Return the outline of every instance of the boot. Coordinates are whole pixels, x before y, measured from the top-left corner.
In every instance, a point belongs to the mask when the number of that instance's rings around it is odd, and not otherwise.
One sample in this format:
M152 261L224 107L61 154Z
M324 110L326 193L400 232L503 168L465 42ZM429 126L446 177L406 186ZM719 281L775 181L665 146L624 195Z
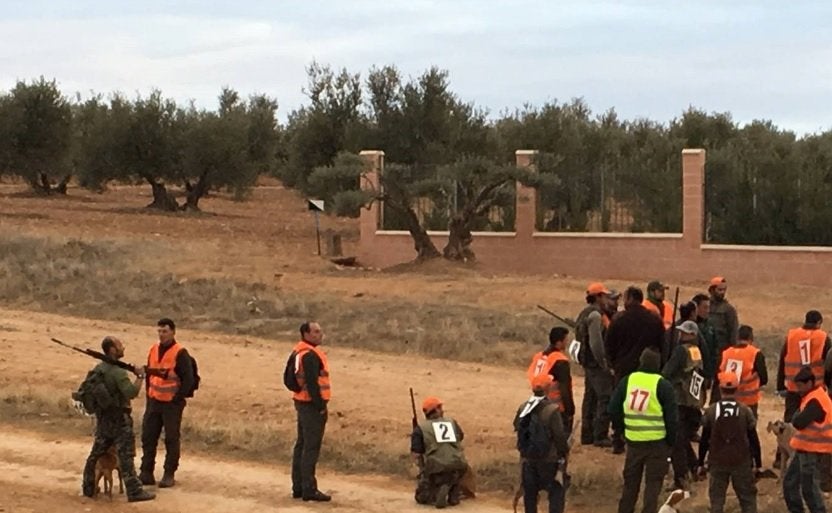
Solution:
M139 475L139 479L142 484L146 486L152 486L156 484L156 481L152 471L148 471L142 470Z
M450 488L448 484L443 484L438 488L435 506L438 509L442 509L448 506L448 499Z
M155 499L155 494L148 492L144 490L140 490L137 494L128 497L128 502L136 502L147 501Z
M158 486L160 488L167 488L175 486L174 473L172 472L165 471L163 476L161 480L159 481Z
M312 494L303 496L301 500L306 501L327 502L331 501L331 496L324 493L319 490L315 490Z

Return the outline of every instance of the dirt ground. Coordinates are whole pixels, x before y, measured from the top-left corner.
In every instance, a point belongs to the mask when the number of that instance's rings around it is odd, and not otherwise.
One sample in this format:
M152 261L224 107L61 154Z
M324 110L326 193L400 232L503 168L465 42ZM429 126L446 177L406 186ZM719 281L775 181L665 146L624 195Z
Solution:
M392 468L411 468L406 456L410 426L409 386L420 395L438 395L446 401L448 414L459 420L466 433L466 451L474 467L513 466L517 460L511 423L516 407L529 395L523 370L497 361L487 365L370 352L338 345L338 333L329 333L334 393L322 460L321 486L335 494L333 504L307 507L289 499L288 452L294 437L294 411L279 376L292 341L198 332L182 326L177 337L198 356L203 381L197 397L186 409L185 429L204 438L220 426L242 452L257 446L270 447L261 462L211 450L210 442L195 448L186 435L179 487L162 491L156 503L128 506L123 499L91 501L80 497L80 472L91 440L75 432L59 437L54 428L63 421L45 412L42 417L0 424L0 512L85 511L192 511L195 505L207 512L288 511L422 511L412 501L411 483ZM119 187L100 195L73 189L67 198L30 198L16 185L0 185L0 234L126 242L133 244L153 243L160 269L187 277L226 277L267 284L299 295L312 288L347 297L362 294L390 301L444 300L449 303L515 310L540 303L571 316L579 310L587 277L495 275L436 266L428 274L366 270L342 270L315 256L314 224L301 198L272 182L256 189L251 202L237 203L220 194L203 200L203 214L174 215L145 212L141 207L151 201L146 188ZM93 362L47 342L52 335L91 348L107 333L122 337L127 344L125 361L141 362L156 336L152 327L0 307L0 392L6 402L24 396L54 403L75 388ZM829 288L730 284L729 295L739 309L742 321L778 334L800 321L805 310L832 301ZM619 492L622 459L599 449L575 446L571 469L576 480L568 512L612 511ZM510 507L510 493L491 492L461 507L463 511L507 511ZM764 462L770 464L774 445L764 431L766 421L779 417L783 406L768 393L761 409L761 435L765 443ZM346 254L355 254L357 221L323 218L322 226L343 234ZM783 511L773 480L761 482L760 511ZM686 511L706 511L705 483L698 483ZM683 285L682 298L701 290L708 277L695 277ZM134 418L139 430L142 404L136 400ZM579 404L583 388L577 379L576 398ZM345 455L339 447L362 448ZM610 286L623 287L627 282L611 281ZM367 472L378 461L379 471Z

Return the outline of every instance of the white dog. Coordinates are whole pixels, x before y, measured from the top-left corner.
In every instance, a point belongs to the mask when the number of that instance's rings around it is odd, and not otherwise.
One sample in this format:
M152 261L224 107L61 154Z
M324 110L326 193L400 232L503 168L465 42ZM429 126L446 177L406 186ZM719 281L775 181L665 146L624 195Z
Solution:
M678 489L672 492L665 503L661 507L657 513L678 513L681 511L675 506L682 501L690 497L690 492Z

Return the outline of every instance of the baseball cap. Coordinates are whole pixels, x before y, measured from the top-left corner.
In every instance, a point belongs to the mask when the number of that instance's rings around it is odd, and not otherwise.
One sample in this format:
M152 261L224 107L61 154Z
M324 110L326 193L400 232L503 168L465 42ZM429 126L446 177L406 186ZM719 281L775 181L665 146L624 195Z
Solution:
M716 276L710 279L710 286L713 287L719 286L719 285L727 283L725 278L721 276Z
M699 335L699 330L697 324L693 321L687 320L689 321L685 321L675 328L684 333L694 335Z
M647 290L650 291L661 290L665 290L669 288L669 287L665 285L661 282L657 280L655 280L650 282L647 286Z
M535 376L534 377L531 382L533 392L534 391L542 391L547 390L552 383L553 379L551 375L547 373L542 373Z
M734 389L738 388L739 384L739 380L736 374L733 372L723 371L718 376L719 387L725 389Z
M594 282L589 284L586 291L587 295L611 294L610 292L602 283L598 282Z
M438 397L430 396L424 399L422 405L422 409L424 413L428 413L438 408L443 405L442 401Z

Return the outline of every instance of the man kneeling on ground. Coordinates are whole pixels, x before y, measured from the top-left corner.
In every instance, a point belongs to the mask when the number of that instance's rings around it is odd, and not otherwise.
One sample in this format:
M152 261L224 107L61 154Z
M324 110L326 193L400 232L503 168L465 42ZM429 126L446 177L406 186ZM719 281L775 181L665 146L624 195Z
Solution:
M444 415L442 401L435 397L428 397L423 401L422 409L426 419L415 428L411 436L411 454L420 461L420 471L415 497L416 502L420 504L434 504L438 508L460 504L460 491L459 482L468 467L461 443L465 435L455 420Z

